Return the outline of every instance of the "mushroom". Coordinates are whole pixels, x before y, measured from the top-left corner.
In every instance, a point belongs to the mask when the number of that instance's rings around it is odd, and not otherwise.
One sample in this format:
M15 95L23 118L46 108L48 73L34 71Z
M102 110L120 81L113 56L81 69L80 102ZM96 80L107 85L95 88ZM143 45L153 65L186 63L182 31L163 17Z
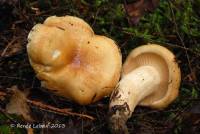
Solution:
M149 45L144 45L137 48L132 51L127 58L123 66L122 78L116 87L111 96L109 108L109 125L112 133L129 133L126 125L126 121L130 118L134 110L137 105L146 106L151 108L162 109L168 106L178 95L181 78L180 69L178 65L175 57L172 52L165 48L159 45L153 44L147 44Z
M97 101L103 97L110 95L110 94L116 85L119 79L121 70L122 63L121 58L121 53L117 46L113 40L105 36L95 35L91 27L83 20L79 18L71 16L67 16L61 17L52 16L52 17L47 18L43 24L36 24L29 33L28 38L27 50L30 63L36 73L36 75L41 81L41 85L46 88L52 91L56 94L72 100L82 105L90 104Z

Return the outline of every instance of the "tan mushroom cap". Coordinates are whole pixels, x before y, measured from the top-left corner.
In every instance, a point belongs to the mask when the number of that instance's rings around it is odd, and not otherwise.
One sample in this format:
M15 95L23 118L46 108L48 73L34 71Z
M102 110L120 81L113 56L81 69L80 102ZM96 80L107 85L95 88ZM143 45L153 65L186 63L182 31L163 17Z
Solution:
M93 31L89 25L81 19L74 17L69 16L63 17L56 17L54 16L47 19L43 24L39 24L35 25L31 31L28 36L28 41L27 49L30 62L38 77L41 81L42 85L52 91L61 96L71 99L80 104L89 104L98 100L105 96L108 96L112 91L117 83L119 79L122 65L121 60L121 55L120 51L114 41L104 36L95 35ZM71 22L68 26L67 22Z
M52 17L48 17L45 21L44 24L50 26L56 27L62 29L67 29L73 36L70 37L75 41L76 41L77 44L81 44L89 38L94 35L94 33L91 27L83 20L77 17L71 16L62 16L64 17L50 16Z
M159 72L162 79L162 80L157 90L150 95L146 97L141 101L139 105L153 107L151 108L156 108L161 109L167 107L178 95L181 78L181 73L175 57L172 52L171 52L167 49L159 45L153 44L147 44L149 45L144 45L137 48L132 51L127 58L123 66L123 74L126 74L140 66L149 65L151 65L155 67Z

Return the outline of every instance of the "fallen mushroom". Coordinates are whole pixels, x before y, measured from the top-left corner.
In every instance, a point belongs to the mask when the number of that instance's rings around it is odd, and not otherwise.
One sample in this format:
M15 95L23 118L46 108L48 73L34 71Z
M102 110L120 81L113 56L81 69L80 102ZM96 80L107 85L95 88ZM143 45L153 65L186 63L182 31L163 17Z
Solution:
M95 35L92 29L86 22L79 18L71 16L67 16L61 17L52 16L45 20L44 24L38 24L33 27L28 36L28 41L27 50L29 58L30 63L36 73L38 78L41 80L41 85L54 92L58 95L71 99L78 103L83 105L92 103L100 99L105 96L109 95L116 85L119 79L121 70L121 55L120 51L114 41L104 36Z
M172 52L165 48L161 46L154 44L149 44L137 48L132 51L127 58L123 66L123 74L122 78L116 87L111 96L109 108L109 127L111 128L111 132L116 134L119 133L128 133L128 128L127 130L126 122L131 116L134 110L137 105L145 106L158 109L162 109L166 107L173 101L174 101L177 96L181 78L180 69L178 65L175 57Z

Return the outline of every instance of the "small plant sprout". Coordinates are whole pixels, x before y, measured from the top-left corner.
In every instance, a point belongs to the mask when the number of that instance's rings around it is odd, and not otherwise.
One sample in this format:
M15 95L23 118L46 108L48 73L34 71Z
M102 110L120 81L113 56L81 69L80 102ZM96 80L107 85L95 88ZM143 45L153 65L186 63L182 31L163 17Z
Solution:
M159 45L153 44L147 44L149 45L144 45L137 48L132 51L127 58L123 66L123 72L122 77L120 81L113 92L111 96L109 108L109 126L113 134L122 133L128 134L128 130L126 125L126 121L131 117L132 113L137 105L145 106L158 109L162 109L166 107L177 97L181 79L180 69L178 65L175 57L172 52L165 48Z
M113 40L104 36L95 35L91 27L83 20L79 18L71 16L67 16L61 17L52 16L47 18L43 24L38 24L33 27L28 36L28 40L27 49L28 54L30 63L36 73L37 76L41 81L42 86L48 89L58 95L65 97L74 101L82 105L90 104L97 101L103 97L110 95L117 83L119 81L122 63L121 58L121 53L119 49Z

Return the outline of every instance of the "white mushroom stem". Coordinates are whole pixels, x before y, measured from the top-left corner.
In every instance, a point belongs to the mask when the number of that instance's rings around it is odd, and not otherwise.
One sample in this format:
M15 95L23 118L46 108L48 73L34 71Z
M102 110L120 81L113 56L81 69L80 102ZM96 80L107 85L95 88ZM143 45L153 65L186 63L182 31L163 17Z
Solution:
M131 72L124 76L123 76L116 89L113 93L112 95L110 104L109 109L109 124L112 132L115 133L128 133L128 131L125 123L131 115L138 103L142 100L147 96L154 92L157 88L156 88L159 84L161 80L159 73L159 72L155 67L151 66L147 65L149 66L142 66L137 68Z

